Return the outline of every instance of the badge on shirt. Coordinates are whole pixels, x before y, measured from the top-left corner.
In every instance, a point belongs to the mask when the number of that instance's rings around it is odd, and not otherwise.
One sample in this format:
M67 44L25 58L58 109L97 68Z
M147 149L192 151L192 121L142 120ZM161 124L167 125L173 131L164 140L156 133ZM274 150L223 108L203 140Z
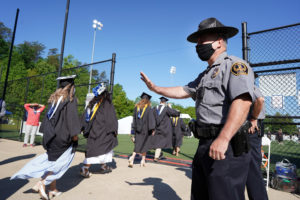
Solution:
M211 76L212 79L214 79L218 74L220 70L220 68L218 67L216 68L215 68Z
M248 66L247 68L246 64L239 62L235 63L234 63L231 68L231 73L236 76L243 75L247 75L248 73Z

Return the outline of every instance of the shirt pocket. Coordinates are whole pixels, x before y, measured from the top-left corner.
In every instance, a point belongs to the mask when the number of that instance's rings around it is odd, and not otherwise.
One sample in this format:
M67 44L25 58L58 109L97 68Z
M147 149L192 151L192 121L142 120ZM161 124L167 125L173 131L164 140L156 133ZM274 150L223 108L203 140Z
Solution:
M208 82L204 82L202 87L203 93L203 98L202 103L208 105L223 105L225 95L224 97L224 95L222 91L222 85L221 81L206 81Z

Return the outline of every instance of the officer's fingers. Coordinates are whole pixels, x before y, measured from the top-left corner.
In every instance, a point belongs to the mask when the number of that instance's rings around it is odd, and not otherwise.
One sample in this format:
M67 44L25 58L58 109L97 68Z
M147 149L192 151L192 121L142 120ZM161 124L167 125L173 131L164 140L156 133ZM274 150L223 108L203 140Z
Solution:
M147 76L142 72L140 72L140 75L143 77Z
M142 78L147 81L149 81L149 79L146 74L145 74L142 72L140 72L141 78Z
M141 81L142 79L145 83L146 81L145 74L142 72L140 72L141 77Z
M215 158L215 160L221 160L222 158L222 153L221 152L217 152Z
M254 134L255 131L253 130L255 130L254 127L251 127L250 129L250 133L253 134Z
M219 160L219 152L213 149L211 149L210 157L215 160Z
M217 155L216 151L213 151L212 155L212 159L216 160L217 159Z
M226 156L222 153L220 157L220 160L222 160L226 158Z

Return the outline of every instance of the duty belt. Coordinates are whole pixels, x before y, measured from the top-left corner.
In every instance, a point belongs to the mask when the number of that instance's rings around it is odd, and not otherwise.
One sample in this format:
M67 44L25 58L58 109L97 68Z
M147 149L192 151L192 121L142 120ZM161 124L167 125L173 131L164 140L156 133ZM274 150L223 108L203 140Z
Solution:
M197 125L196 128L196 133L199 138L208 139L216 138L219 134L222 128L223 128L223 124L221 125L216 125L208 124L210 125L200 124L202 125Z

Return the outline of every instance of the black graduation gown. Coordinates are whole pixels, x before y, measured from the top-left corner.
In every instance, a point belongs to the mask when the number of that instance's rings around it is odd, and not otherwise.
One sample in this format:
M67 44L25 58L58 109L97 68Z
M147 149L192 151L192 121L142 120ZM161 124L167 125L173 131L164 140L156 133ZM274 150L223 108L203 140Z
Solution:
M86 158L99 156L105 154L109 152L118 145L117 135L118 127L118 122L113 104L106 100L101 103L101 104L96 112L89 135L87 139L86 152ZM81 121L83 127L88 125L85 119L85 112Z
M173 147L180 147L182 145L182 141L183 139L184 133L186 130L186 126L182 119L180 118L179 117L176 124L176 121L174 125L174 123L172 118L171 117L171 121L173 132L173 141L172 143Z
M132 126L132 130L134 130L135 137L135 141L134 152L139 153L144 153L148 151L151 147L151 142L152 132L155 128L156 123L155 121L155 117L151 107L146 108L142 118L138 118L137 106L134 110ZM142 113L142 108L141 111Z
M77 110L77 100L75 97L72 102L68 100L64 102L60 103L53 117L49 120L47 114L51 106L51 104L48 105L48 109L43 120L39 131L43 134L43 146L46 150L48 155L48 161L56 161L72 144L72 137L80 133L81 131L80 122Z
M173 134L171 122L170 117L172 116L174 117L179 116L180 113L177 111L168 107L166 105L159 116L158 113L157 108L154 108L153 110L156 120L156 128L154 137L152 137L152 147L153 149L162 148L172 148L172 138Z

